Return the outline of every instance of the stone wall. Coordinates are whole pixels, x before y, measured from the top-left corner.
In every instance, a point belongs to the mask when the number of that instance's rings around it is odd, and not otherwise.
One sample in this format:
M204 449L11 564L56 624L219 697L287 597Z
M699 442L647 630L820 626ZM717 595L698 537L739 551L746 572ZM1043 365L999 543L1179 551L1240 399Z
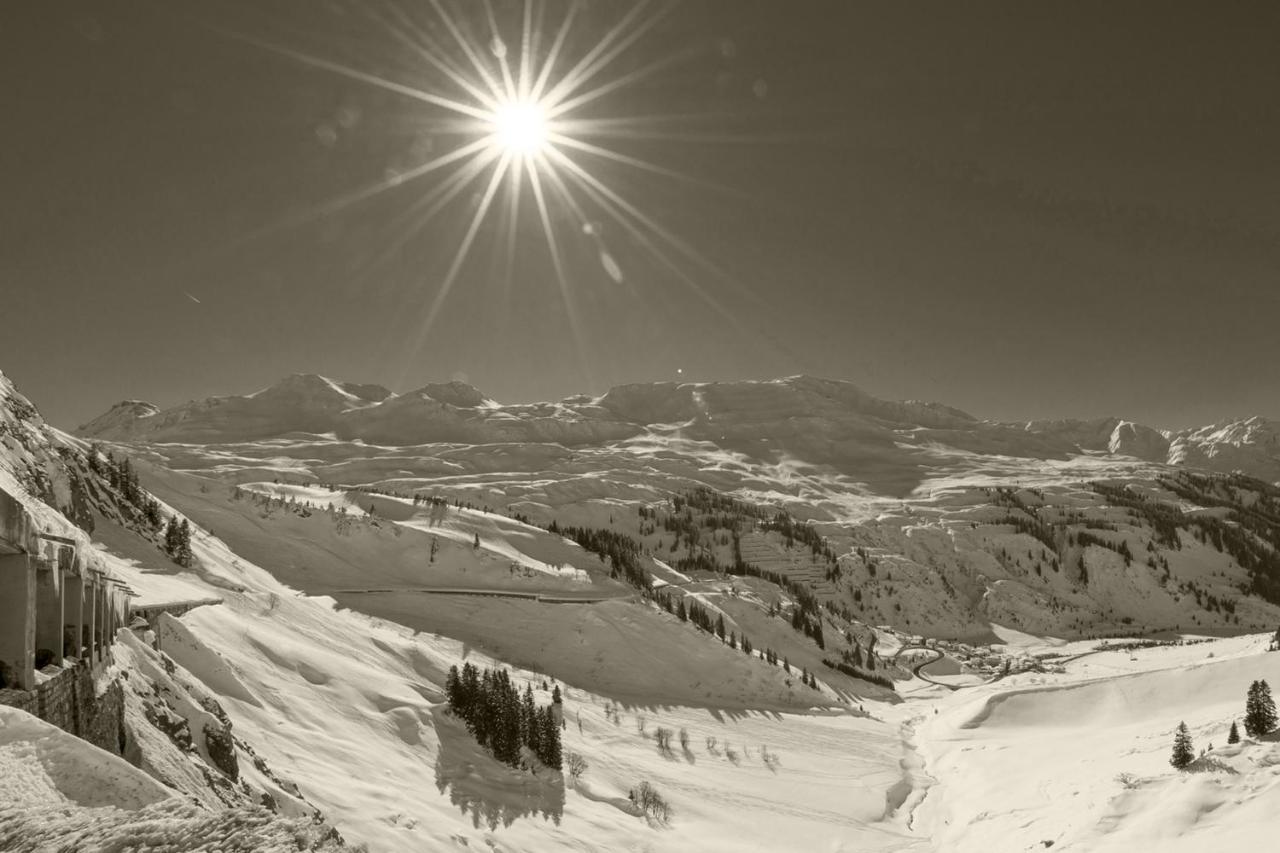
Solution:
M114 754L123 755L125 741L123 691L118 681L112 681L101 695L96 694L93 671L87 666L81 665L63 671L30 691L0 690L0 704L16 707Z

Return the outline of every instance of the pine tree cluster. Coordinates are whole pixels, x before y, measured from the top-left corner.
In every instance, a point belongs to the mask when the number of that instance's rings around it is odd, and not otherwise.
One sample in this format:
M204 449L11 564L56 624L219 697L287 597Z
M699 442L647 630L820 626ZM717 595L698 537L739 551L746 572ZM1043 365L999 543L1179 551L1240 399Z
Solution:
M558 686L553 695L553 704L541 707L535 705L531 686L526 686L523 696L512 682L507 671L502 669L480 669L467 662L461 670L455 665L451 667L446 680L446 693L450 710L465 722L471 735L498 760L515 767L521 766L522 748L527 748L546 766L559 770L562 765L560 729L554 709L560 698Z
M1280 487L1239 474L1223 476L1180 471L1176 475L1159 477L1160 484L1182 498L1203 507L1224 507L1228 510L1224 518L1208 514L1185 517L1193 536L1200 542L1232 557L1250 576L1249 592L1271 603L1280 603Z
M762 521L759 526L762 530L779 532L783 537L787 548L791 548L797 542L808 546L814 557L819 557L833 565L837 563L837 557L824 538L809 522L796 520L790 514L780 510L770 519Z
M150 530L159 529L162 519L160 505L151 495L141 488L138 476L127 456L117 459L110 453L103 453L98 445L94 445L86 455L89 468L94 473L105 479L127 507L133 511Z
M561 527L553 520L547 529L550 533L566 537L610 563L610 577L623 579L639 590L647 592L651 586L651 578L640 563L641 546L639 542L627 535L610 530L569 526Z
M184 567L190 567L194 560L191 546L191 530L189 520L183 519L180 523L176 516L171 516L164 532L164 551L174 562Z
M886 675L856 667L844 661L833 660L825 657L822 662L828 667L851 677L863 680L892 690L896 689L893 680ZM868 654L868 660L872 659Z
M820 649L826 649L822 626L822 621L820 613L807 611L798 607L793 610L791 622L793 629L800 632L813 639Z
M714 635L734 649L740 649L747 654L752 654L754 647L745 633L739 637L734 631L727 631L723 615L717 614L713 619L710 611L690 596L682 596L674 603L671 595L659 592L654 597L656 603L667 612L675 615L683 622L689 622L702 631Z

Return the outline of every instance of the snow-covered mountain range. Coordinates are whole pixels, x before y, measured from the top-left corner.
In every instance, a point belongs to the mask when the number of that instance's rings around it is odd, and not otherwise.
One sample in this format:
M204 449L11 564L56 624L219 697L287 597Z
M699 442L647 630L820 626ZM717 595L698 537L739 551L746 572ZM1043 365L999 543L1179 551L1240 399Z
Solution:
M89 439L159 443L218 444L276 439L295 433L330 434L339 440L400 447L442 442L471 444L542 443L582 448L635 439L657 430L769 462L790 459L806 465L823 466L891 495L914 481L913 472L942 447L960 454L1061 461L1086 452L1225 472L1238 471L1270 481L1280 480L1280 423L1257 417L1175 432L1115 418L1087 420L1039 420L1018 424L981 420L958 409L934 403L888 401L871 396L850 383L802 376L770 381L635 384L615 387L601 397L580 396L549 403L500 404L464 382L433 384L399 395L377 385L342 382L304 373L248 395L213 397L165 409L137 401L125 401L77 429L76 434Z

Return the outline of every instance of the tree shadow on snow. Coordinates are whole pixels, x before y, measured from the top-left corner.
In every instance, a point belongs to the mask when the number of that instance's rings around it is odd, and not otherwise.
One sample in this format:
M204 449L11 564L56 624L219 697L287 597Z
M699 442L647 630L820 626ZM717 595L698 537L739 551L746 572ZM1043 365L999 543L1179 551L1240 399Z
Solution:
M491 832L500 826L509 827L518 819L540 816L559 825L563 815L565 800L565 779L560 772L544 769L537 773L510 767L496 760L478 745L460 721L438 711L432 715L440 746L435 769L436 787L442 795L447 792L453 805L470 817L475 828L486 826Z
M737 722L749 719L754 716L764 717L780 723L783 719L782 713L774 709L730 709L709 707L705 709L713 719L722 724L727 720ZM803 709L797 708L794 713L798 714L805 713Z

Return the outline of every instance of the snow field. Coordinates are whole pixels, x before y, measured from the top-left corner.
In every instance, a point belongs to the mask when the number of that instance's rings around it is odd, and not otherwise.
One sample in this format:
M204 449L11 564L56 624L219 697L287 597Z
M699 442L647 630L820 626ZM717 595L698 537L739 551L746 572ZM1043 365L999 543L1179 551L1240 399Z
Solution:
M1280 685L1280 654L1265 654L1266 637L1256 635L1195 645L1093 654L1069 664L1067 676L1018 675L996 684L940 698L937 716L917 704L919 748L929 775L941 782L930 789L916 815L939 849L948 851L1023 850L1051 841L1055 850L1219 850L1220 833L1230 825L1232 837L1264 845L1274 826L1260 817L1280 803L1280 754L1273 743L1225 749L1231 719L1242 719L1247 686L1258 677ZM1236 770L1180 775L1168 765L1174 727L1186 720L1197 750L1215 745L1209 756Z

